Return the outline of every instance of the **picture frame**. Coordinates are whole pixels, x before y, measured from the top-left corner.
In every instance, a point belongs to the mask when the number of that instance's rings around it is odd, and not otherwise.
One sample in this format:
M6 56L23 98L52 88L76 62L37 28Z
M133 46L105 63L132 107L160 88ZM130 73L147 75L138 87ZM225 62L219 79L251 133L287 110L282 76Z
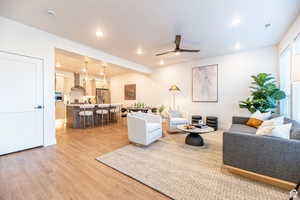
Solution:
M136 100L136 84L126 84L128 85L124 85L124 99L127 100Z
M193 67L192 70L192 102L218 102L218 64L214 64L210 65Z

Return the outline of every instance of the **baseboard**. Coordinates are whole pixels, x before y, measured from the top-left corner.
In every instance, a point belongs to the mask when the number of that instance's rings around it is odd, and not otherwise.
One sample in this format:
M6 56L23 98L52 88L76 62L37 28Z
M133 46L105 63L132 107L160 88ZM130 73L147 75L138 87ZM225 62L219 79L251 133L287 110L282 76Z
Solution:
M233 167L228 165L223 165L223 168L234 174L235 174L251 179L261 182L269 184L283 189L290 190L294 188L296 184L294 183L279 179L263 175L248 171L238 168Z

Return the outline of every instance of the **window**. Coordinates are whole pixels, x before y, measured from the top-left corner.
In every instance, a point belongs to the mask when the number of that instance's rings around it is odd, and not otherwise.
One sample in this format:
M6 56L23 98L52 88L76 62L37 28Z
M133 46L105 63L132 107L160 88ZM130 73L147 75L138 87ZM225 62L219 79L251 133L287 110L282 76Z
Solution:
M285 116L296 120L300 122L300 34L294 41L292 45L293 48L287 48L280 56L280 69L279 67L280 75L280 88L287 93L287 99L280 101L280 113Z
M297 38L294 43L293 60L292 77L292 115L293 119L300 121L300 37L297 37Z
M287 98L281 101L280 104L280 113L285 116L287 117L291 117L291 50L292 49L288 48L280 55L280 89L286 92Z

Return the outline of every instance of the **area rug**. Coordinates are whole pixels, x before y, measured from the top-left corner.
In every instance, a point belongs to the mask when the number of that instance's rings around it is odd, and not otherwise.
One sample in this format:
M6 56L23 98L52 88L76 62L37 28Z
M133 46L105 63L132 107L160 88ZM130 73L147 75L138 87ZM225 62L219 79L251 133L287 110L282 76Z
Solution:
M204 135L205 147L195 147L184 144L185 136L180 134L173 135L169 135L147 147L141 147L133 145L129 145L104 155L97 158L100 162L160 192L171 198L181 200L197 200L201 199L206 200L274 200L288 199L288 192L269 185L250 180L236 175L231 174L222 168L222 132L216 132Z

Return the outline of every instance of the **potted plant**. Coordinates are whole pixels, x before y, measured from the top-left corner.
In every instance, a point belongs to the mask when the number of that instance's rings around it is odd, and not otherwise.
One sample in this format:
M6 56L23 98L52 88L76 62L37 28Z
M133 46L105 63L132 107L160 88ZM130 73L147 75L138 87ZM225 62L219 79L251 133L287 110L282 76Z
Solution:
M162 105L159 107L159 112L161 116L162 114L162 113L165 109L165 107L166 106Z
M279 101L286 98L286 96L285 92L279 89L276 84L275 78L270 74L265 73L261 73L255 76L251 76L253 79L252 86L250 86L251 90L251 96L249 97L245 100L240 102L239 107L247 109L252 113L256 112L258 110L263 113L267 112L272 111L277 107Z

